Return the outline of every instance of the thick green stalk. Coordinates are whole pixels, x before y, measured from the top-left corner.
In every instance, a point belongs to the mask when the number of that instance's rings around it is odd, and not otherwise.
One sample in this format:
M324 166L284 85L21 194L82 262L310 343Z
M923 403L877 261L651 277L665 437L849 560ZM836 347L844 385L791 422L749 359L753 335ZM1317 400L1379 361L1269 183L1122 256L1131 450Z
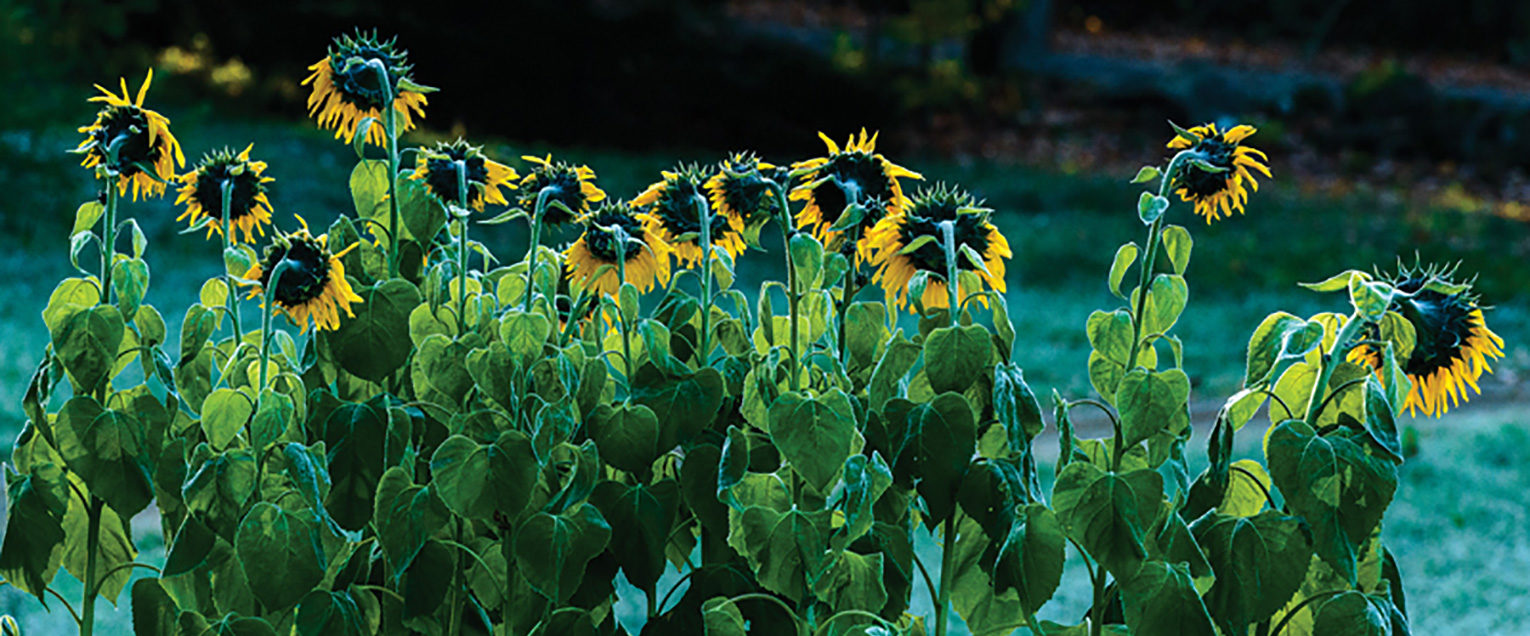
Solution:
M1090 636L1099 636L1103 633L1105 602L1106 574L1102 566L1097 566L1092 577L1093 589L1093 602L1090 613Z
M540 234L543 217L548 197L552 191L552 186L546 186L539 191L532 217L531 230L531 238L528 257L528 266L526 276L526 285L523 312L529 312L535 287L535 274L540 241Z
M633 367L631 352L630 337L631 326L620 308L621 288L626 283L625 268L625 253L628 237L625 231L619 226L615 228L618 248L618 306L618 321L622 332L623 356L625 375L629 396L631 392Z
M945 636L948 629L950 606L950 596L951 588L954 584L955 572L954 556L956 551L957 529L959 513L953 512L952 517L944 523L943 530L942 562L940 576L940 584L936 606L936 636Z
M268 370L270 355L270 337L276 301L276 291L280 276L284 273L287 267L286 261L282 260L273 269L264 290L264 305L262 309L262 320L260 356L260 365L258 373L257 397L263 394L268 384Z
M80 632L81 636L91 636L94 627L95 599L99 592L97 554L100 541L100 528L104 501L92 495L88 510L87 549L87 561L84 584L81 627Z
M107 199L105 207L102 243L100 247L101 255L101 261L100 296L102 305L110 303L112 273L115 251L114 247L115 241L116 217L118 202L118 192L115 182L106 185Z
M1310 426L1315 426L1326 389L1333 373L1338 364L1343 361L1349 350L1348 344L1357 334L1365 322L1357 310L1347 320L1336 336L1332 349L1322 357L1319 377L1313 386L1304 420Z
M950 220L939 222L943 233L943 243L945 251L947 268L946 275L946 285L948 292L949 303L948 312L951 328L959 326L960 303L957 260L955 240L954 236L955 222Z
M782 231L786 260L789 313L790 321L790 340L789 344L792 364L790 378L790 386L793 391L799 390L800 380L799 376L802 367L799 348L799 332L798 317L799 289L800 283L791 252L791 218L787 194L784 187L772 181L766 181L772 185L776 195L781 216L778 221ZM761 316L760 321L773 320L773 317Z
M458 319L461 332L465 333L467 328L466 309L466 293L468 241L468 203L466 171L465 161L459 159L455 161L459 187L458 196L458 203L461 211L459 220L460 230L457 264L458 268L458 290L459 294Z
M709 333L712 301L711 285L712 275L710 264L712 255L711 226L711 210L706 200L699 192L693 194L698 208L698 216L701 222L700 238L702 254L701 258L702 276L702 312L701 319L700 352L698 356L698 368L707 366L710 349Z
M401 268L401 258L400 247L402 230L398 191L399 155L397 144L398 133L395 101L396 89L382 61L374 59L367 63L379 76L380 85L386 89L387 96L384 117L384 127L387 146L389 194L389 228L390 248L388 262L390 277L398 278Z
M231 204L233 185L231 178L226 178L221 185L221 213L225 255L234 245L234 227L231 221ZM226 303L233 331L234 345L237 350L242 335L240 309L233 278L228 272L225 264L224 282L227 289Z

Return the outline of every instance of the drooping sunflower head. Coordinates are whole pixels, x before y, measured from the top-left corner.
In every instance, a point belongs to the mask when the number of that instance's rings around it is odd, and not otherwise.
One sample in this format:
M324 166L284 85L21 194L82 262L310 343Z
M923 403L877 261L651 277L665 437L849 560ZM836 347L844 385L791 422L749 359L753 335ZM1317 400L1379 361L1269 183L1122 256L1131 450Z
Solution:
M311 321L318 330L336 330L339 326L339 310L354 318L350 304L363 302L346 279L344 267L340 259L357 245L349 246L338 252L332 252L327 245L327 235L312 236L305 221L298 217L303 228L291 233L276 232L262 259L251 267L243 277L254 284L249 297L261 296L270 285L272 273L280 269L273 295L275 302L302 331L306 331Z
M1243 145L1243 141L1255 133L1257 129L1248 125L1239 125L1221 132L1213 122L1183 131L1195 140L1179 135L1169 141L1167 147L1174 150L1192 150L1193 156L1220 170L1213 172L1188 162L1181 164L1172 177L1174 190L1184 202L1193 202L1195 214L1205 217L1207 224L1224 216L1230 217L1234 211L1243 214L1250 190L1257 192L1259 185L1252 171L1260 172L1267 178L1271 177L1267 156L1260 150Z
M876 134L869 135L863 128L858 138L852 134L842 148L826 135L819 133L828 150L827 156L794 163L791 170L799 176L799 184L792 190L791 199L805 201L805 207L795 216L798 227L811 229L814 234L828 249L839 250L844 232L832 229L852 201L859 203L865 212L858 225L849 231L863 242L865 232L884 217L900 213L908 203L900 183L901 178L923 179L922 175L897 165L875 151Z
M710 244L724 248L734 258L745 249L742 233L744 221L736 214L730 214L728 210L710 207L704 187L716 170L716 166L679 165L673 171L662 171L663 180L654 183L632 201L647 212L645 226L649 233L659 237L674 248L675 255L681 266L690 267L702 259L701 241L702 217L705 207L710 213Z
M186 220L190 226L195 226L205 217L210 221L207 227L208 239L215 231L221 236L225 230L222 217L223 191L226 184L229 189L228 231L243 230L243 242L253 242L256 232L264 237L264 226L271 224L272 210L266 185L275 179L264 175L267 165L264 161L252 161L249 156L253 143L237 154L227 148L205 154L194 170L179 177L180 186L176 203L186 205L185 211L176 220Z
M877 268L873 280L880 284L899 308L909 304L909 282L920 272L930 273L929 281L919 302L925 308L948 308L947 265L943 223L950 223L954 231L955 255L958 270L973 272L981 283L998 292L1006 291L1004 260L1013 256L1008 241L990 221L991 210L970 194L957 188L940 184L917 192L902 212L884 217L866 233L862 256ZM980 290L959 286L958 291L961 298ZM969 251L981 259L982 267L974 263ZM986 297L979 298L986 306Z
M519 177L513 169L487 158L480 147L472 146L459 139L451 143L439 142L432 148L422 149L417 155L416 166L410 178L422 181L429 193L448 205L457 205L462 194L459 187L465 181L467 186L466 201L476 211L483 211L485 202L508 206L508 201L500 190L503 186L513 190L518 187L513 181Z
M620 200L607 200L580 220L584 230L579 239L565 249L565 267L572 282L592 295L615 294L622 283L621 272L625 270L625 279L646 294L656 282L667 286L670 276L670 259L673 249L661 236L649 230L651 218L649 214L636 211L630 203Z
M547 225L560 226L573 222L589 212L592 205L606 199L606 193L594 184L595 172L586 165L574 165L560 161L554 162L550 153L547 157L523 156L522 159L532 164L530 171L521 179L517 205L529 214L534 212L538 198L546 192L546 203L543 211L542 222ZM560 203L567 211L552 205L553 201Z
M359 31L354 35L343 35L334 39L327 56L307 68L313 72L301 84L313 86L307 101L310 116L315 117L321 128L334 129L336 139L352 140L360 122L370 116L384 122L383 109L391 104L397 116L397 131L401 133L414 127L414 117L424 118L424 107L428 102L425 93L434 90L414 83L407 53L396 46L396 39L382 40L375 33L367 34ZM366 142L379 146L386 144L385 129L380 125L372 125L367 132Z
M769 182L773 182L784 189L789 183L789 170L761 161L753 152L740 152L732 155L721 163L718 171L709 178L705 185L713 210L740 219L744 227L744 239L748 244L757 246L760 229L779 212L779 201Z
M125 78L120 78L121 96L99 85L95 86L103 94L92 97L87 101L103 103L92 124L77 129L87 137L73 151L84 156L80 165L90 168L105 167L107 173L98 175L114 180L120 194L127 194L130 183L134 200L142 193L146 196L163 195L166 183L176 179L175 169L186 163L180 145L169 129L169 120L158 112L143 107L144 99L154 77L151 68L135 97L129 93Z
M1398 361L1413 385L1401 410L1433 416L1443 416L1449 408L1469 400L1468 387L1480 394L1478 381L1484 372L1491 372L1490 359L1503 358L1504 340L1486 326L1483 310L1469 284L1451 283L1454 268L1423 266L1411 268L1401 266L1390 282L1397 292L1388 309L1404 317L1413 326L1415 342L1409 358ZM1367 363L1379 370L1382 363L1379 352L1368 344L1352 349L1349 359Z

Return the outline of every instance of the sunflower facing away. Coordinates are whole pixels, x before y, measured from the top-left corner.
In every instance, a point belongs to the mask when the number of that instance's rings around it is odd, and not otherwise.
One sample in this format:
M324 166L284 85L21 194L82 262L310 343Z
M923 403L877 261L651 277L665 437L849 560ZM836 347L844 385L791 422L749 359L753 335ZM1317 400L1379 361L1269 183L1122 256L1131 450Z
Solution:
M326 57L308 67L312 72L301 84L313 86L307 101L310 116L314 116L322 129L334 128L336 139L352 140L360 122L369 116L384 122L383 108L386 104L390 93L394 94L392 104L397 116L397 133L402 133L414 127L414 117L423 118L427 98L411 80L411 66L407 60L407 51L396 49L396 39L382 41L375 36L358 32L355 36L343 35L335 39ZM366 142L382 147L386 141L383 125L369 127ZM374 60L381 63L393 88L386 87L370 62Z
M715 169L681 165L670 171L662 171L663 180L652 184L631 203L649 213L644 225L647 231L672 246L676 257L682 267L693 266L701 260L701 205L707 205L704 187ZM713 246L723 248L732 257L736 257L746 248L742 236L743 220L738 216L716 208L710 208L710 241Z
M819 136L827 146L828 155L791 164L793 171L800 171L801 184L792 190L790 199L806 201L805 207L796 214L797 227L810 228L815 236L829 250L851 249L844 245L840 232L830 230L846 208L848 200L846 189L853 189L857 194L856 200L864 204L874 200L883 203L875 209L869 209L859 225L862 233L885 217L900 213L909 203L899 182L900 178L923 179L922 175L901 167L875 152L876 134L868 137L864 127L858 137L851 135L842 148L820 131Z
M519 177L514 169L489 159L483 154L480 147L472 146L459 139L451 143L440 142L430 149L422 149L418 154L416 167L410 178L423 181L428 192L445 203L456 205L460 196L456 161L462 161L465 169L468 188L467 199L468 205L478 212L484 209L485 201L499 205L508 205L508 201L500 190L503 186L513 190L518 187L513 181Z
M353 244L333 254L327 246L327 235L311 236L305 220L298 218L303 227L298 231L286 234L276 232L262 259L251 267L242 277L257 284L248 297L261 296L269 283L271 272L283 262L287 265L278 279L274 295L275 302L301 330L305 333L311 320L318 330L336 330L339 325L339 310L354 318L350 305L364 301L354 291L347 279L340 259L357 245Z
M87 100L106 104L97 113L92 124L77 129L87 137L73 151L85 155L80 165L90 168L104 166L113 171L119 193L126 195L130 183L134 200L142 193L146 196L163 195L165 183L176 179L175 168L185 164L181 147L169 128L169 120L158 112L143 107L144 99L154 77L151 68L134 99L130 94L124 77L120 79L122 95L118 95L99 85L95 87L103 93Z
M575 221L589 212L592 204L605 200L607 194L594 184L595 172L586 165L573 165L560 161L554 162L550 153L546 158L531 156L521 156L524 160L534 165L521 180L517 205L529 214L534 212L537 200L543 190L549 188L547 204L543 212L542 223L559 227ZM573 215L551 205L553 201L561 202Z
M1262 151L1242 145L1243 141L1254 134L1257 129L1248 125L1240 125L1226 131L1219 131L1214 122L1188 129L1198 140L1193 143L1179 135L1168 142L1167 147L1174 150L1190 149L1211 165L1226 169L1221 172L1209 172L1188 164L1182 165L1173 177L1173 187L1183 201L1194 203L1194 213L1205 217L1207 224L1225 215L1230 218L1233 212L1243 214L1250 190L1257 192L1259 185L1251 170L1262 173L1267 179L1272 175L1265 163L1269 160Z
M872 281L880 283L899 309L909 303L908 288L910 280L920 271L933 273L919 301L926 308L942 308L950 306L945 279L947 269L943 232L939 225L940 221L954 221L958 269L974 272L991 289L1001 292L1006 290L1004 260L1013 256L1007 240L989 220L990 211L971 195L958 189L938 185L920 190L910 201L904 211L885 217L869 230L862 245L862 257L877 268ZM973 264L960 250L964 245L982 257L987 273ZM908 253L902 252L924 235L934 237ZM979 290L960 287L958 291L961 298Z
M251 161L249 156L251 145L236 155L228 148L209 153L203 157L196 169L179 177L181 185L176 204L186 203L186 209L176 220L188 220L189 226L195 226L204 216L211 219L206 233L209 239L215 231L221 236L225 230L222 221L222 191L224 183L231 183L229 215L230 230L242 230L245 242L253 242L256 232L264 237L264 226L271 223L272 209L267 194L266 184L275 180L264 175L267 164L261 161Z
M1429 416L1442 416L1452 407L1469 400L1468 387L1480 394L1478 380L1484 372L1492 372L1489 358L1503 358L1503 339L1487 327L1481 306L1469 287L1455 294L1446 294L1426 287L1431 280L1445 280L1452 272L1427 268L1401 269L1392 283L1399 293L1389 308L1405 318L1414 327L1416 343L1408 359L1398 361L1413 384L1404 404L1397 408L1415 414L1420 411ZM1366 363L1379 370L1382 363L1379 353L1372 347L1363 345L1350 351L1349 360Z
M732 155L722 162L719 170L704 183L713 210L742 220L744 239L749 245L757 245L760 230L777 212L779 205L774 191L767 185L766 180L771 180L783 187L789 186L789 177L786 169L760 160L751 152L740 152Z
M640 292L646 293L654 287L655 281L662 285L669 284L672 247L660 237L647 230L650 215L636 212L629 203L619 200L608 200L581 220L584 230L581 236L564 251L566 269L572 282L594 294L615 294L621 284L618 264L624 262L626 282L634 284ZM615 229L619 227L628 239L623 245ZM597 276L597 272L605 265L611 266Z

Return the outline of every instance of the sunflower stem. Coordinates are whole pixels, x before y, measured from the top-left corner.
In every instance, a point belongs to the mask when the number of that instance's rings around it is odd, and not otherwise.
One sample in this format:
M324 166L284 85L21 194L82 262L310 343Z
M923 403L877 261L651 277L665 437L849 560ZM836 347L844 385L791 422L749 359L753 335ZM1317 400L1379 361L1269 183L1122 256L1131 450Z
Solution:
M960 512L953 512L952 517L944 522L943 532L942 559L940 578L940 585L936 602L935 636L946 636L949 624L951 587L953 586L955 577L955 559L957 536L957 522Z
M709 332L712 301L712 273L710 265L712 254L711 227L711 212L709 204L700 192L692 193L698 209L698 216L701 222L700 230L702 278L702 304L700 346L698 357L698 368L707 366L710 350Z
M1316 427L1316 421L1321 409L1325 392L1335 369L1347 354L1349 341L1353 339L1365 322L1358 309L1345 323L1336 336L1332 348L1322 356L1320 374L1313 386L1304 420L1310 426Z
M114 246L115 240L116 215L118 204L118 192L115 183L109 183L106 188L106 201L104 217L105 222L101 247L101 279L100 297L102 305L110 303L111 293L112 269L115 252Z
M258 373L257 402L257 412L259 405L259 398L267 388L269 377L268 369L270 357L270 336L275 310L276 292L280 277L286 270L288 266L285 260L281 260L273 269L264 290L264 303L262 314L262 321L260 355L260 365ZM254 441L252 436L251 440L252 446Z
M459 222L460 229L459 246L457 258L458 278L458 319L461 332L465 333L467 328L466 307L466 291L468 248L468 204L466 166L463 160L459 159L455 161L458 184L458 202L460 211Z
M226 256L230 249L234 249L234 227L231 221L231 206L233 190L232 178L226 178L221 184L221 213L223 232L225 259L225 267L224 280L227 292L226 299L227 310L230 316L234 346L238 347L242 335L240 309L232 275L227 272Z
M782 232L786 264L790 326L790 337L789 348L791 356L790 386L792 391L800 390L800 371L802 367L799 349L798 303L800 282L791 254L791 246L792 228L790 224L791 217L786 188L773 180L764 180L775 192L780 214L778 221ZM761 322L774 319L769 316L760 316Z
M958 269L955 239L955 220L946 220L939 223L943 236L943 243L946 259L946 286L948 293L948 314L951 328L959 327L960 302L959 297Z
M100 542L100 530L104 501L92 494L88 509L87 544L87 561L83 584L82 616L80 624L80 636L89 636L93 633L96 598L99 592L97 553Z
M632 362L630 340L630 324L619 308L618 315L618 321L622 331L623 357L625 376L629 397L632 391ZM628 238L627 234L623 228L617 225L615 229L617 244L622 247L617 260L618 276L618 299L620 299L620 289L626 284L625 267L626 259L625 254Z
M533 213L531 225L531 239L529 248L525 295L523 306L523 312L529 312L535 288L535 277L541 228L548 197L553 191L553 186L545 186L539 191ZM625 281L624 275L621 280Z
M388 156L389 206L389 230L390 248L388 264L390 277L395 278L399 277L401 269L400 245L401 241L401 216L398 193L399 154L397 146L396 95L396 88L390 80L387 69L381 61L373 59L367 63L379 76L381 85L387 90L387 102L385 106L384 125Z

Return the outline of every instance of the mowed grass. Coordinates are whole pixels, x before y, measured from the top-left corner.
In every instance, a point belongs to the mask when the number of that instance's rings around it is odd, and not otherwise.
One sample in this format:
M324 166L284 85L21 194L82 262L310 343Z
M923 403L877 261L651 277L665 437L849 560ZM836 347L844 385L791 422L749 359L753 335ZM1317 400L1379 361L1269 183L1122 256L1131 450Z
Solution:
M1319 280L1344 269L1389 265L1398 254L1463 260L1463 271L1479 273L1492 327L1508 340L1508 357L1482 386L1489 395L1441 420L1403 418L1420 431L1423 452L1403 466L1401 484L1383 532L1400 559L1416 633L1445 633L1469 624L1464 633L1513 633L1526 608L1530 554L1523 529L1530 498L1524 491L1530 423L1515 387L1529 368L1530 303L1516 292L1530 284L1530 243L1525 226L1497 219L1447 212L1420 214L1378 195L1361 193L1340 201L1303 197L1276 180L1255 196L1248 215L1206 226L1180 205L1170 213L1193 233L1197 245L1189 268L1190 305L1174 331L1185 342L1185 367L1192 377L1197 420L1210 417L1221 399L1240 387L1247 336L1265 315L1278 309L1305 316L1318 311L1346 311L1343 295L1319 295L1297 288L1295 282ZM1105 289L1106 273L1118 243L1145 239L1135 216L1136 189L1125 184L1125 176L1069 175L1034 168L897 158L933 180L959 183L986 199L1016 254L1010 266L1008 304L1019 335L1014 355L1039 395L1089 396L1084 322L1091 311L1120 305ZM62 150L75 144L73 131L60 129L0 131L0 187L7 193L0 214L0 293L0 451L6 451L23 421L19 399L49 340L39 316L56 281L71 274L67 236L76 205L94 195L94 185ZM306 125L276 122L213 123L195 112L185 117L171 111L189 159L223 145L241 148L251 141L277 181L271 197L281 227L295 228L298 213L317 229L353 210L346 184L356 157L349 147ZM172 196L124 205L122 215L136 217L149 238L150 302L161 310L173 335L204 280L220 273L217 242L180 234ZM515 166L521 154L546 154L590 164L611 196L630 198L676 161L715 161L721 154L689 151L635 153L490 142L489 154ZM0 592L0 612L18 613L35 633L70 633L69 619L54 601L47 615L36 601L7 588ZM767 232L765 250L740 258L738 286L752 296L764 279L782 279L780 238ZM1088 603L1087 577L1072 561L1064 587L1042 616L1074 622ZM518 260L526 250L525 227L512 224L473 230L503 262ZM156 564L163 558L156 523L147 513L134 521L143 560ZM130 625L124 594L122 609L100 604L103 633L126 632ZM1239 435L1241 453L1259 458L1259 434L1252 426ZM1204 430L1197 430L1191 461L1204 464ZM60 577L66 597L78 598L78 583ZM807 139L801 159L822 152ZM93 271L96 255L86 252L82 264ZM560 244L576 237L565 233L549 240ZM1156 159L1156 149L1144 149L1144 160ZM255 313L246 302L247 325Z

